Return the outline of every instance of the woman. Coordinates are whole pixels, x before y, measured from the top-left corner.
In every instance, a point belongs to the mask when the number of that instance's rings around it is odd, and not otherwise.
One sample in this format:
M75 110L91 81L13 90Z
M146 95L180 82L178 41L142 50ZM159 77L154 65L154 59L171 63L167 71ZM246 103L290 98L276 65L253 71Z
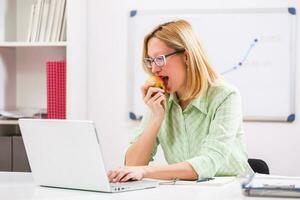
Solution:
M210 64L191 25L184 19L159 25L152 32L145 36L143 52L144 68L152 75L160 77L164 81L165 90L154 87L155 83L147 81L142 88L143 99L148 108L135 137L125 155L125 166L108 172L110 182L124 182L130 180L139 180L143 178L172 179L194 180L218 176L226 176L252 172L248 162L242 139L243 132L242 127L242 121L241 98L236 88L224 82ZM168 165L154 166L147 166L154 156L159 143L162 148Z

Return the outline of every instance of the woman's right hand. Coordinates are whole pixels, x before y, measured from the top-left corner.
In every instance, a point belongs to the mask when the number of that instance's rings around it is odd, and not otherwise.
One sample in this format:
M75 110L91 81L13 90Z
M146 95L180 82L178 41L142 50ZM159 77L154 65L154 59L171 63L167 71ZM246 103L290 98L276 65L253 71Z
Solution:
M164 93L165 92L163 89L155 87L152 87L156 84L153 82L147 82L142 86L141 91L142 89L143 100L145 104L149 107L153 114L154 119L161 121L164 119L165 112L166 106L166 97Z

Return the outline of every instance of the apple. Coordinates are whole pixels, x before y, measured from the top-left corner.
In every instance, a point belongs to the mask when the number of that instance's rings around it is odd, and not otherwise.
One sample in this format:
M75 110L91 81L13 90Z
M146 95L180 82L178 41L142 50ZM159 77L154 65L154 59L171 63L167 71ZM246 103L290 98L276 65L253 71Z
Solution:
M155 82L154 88L155 87L157 87L162 89L165 90L165 86L163 81L160 77L156 76L152 76L147 80L150 82Z

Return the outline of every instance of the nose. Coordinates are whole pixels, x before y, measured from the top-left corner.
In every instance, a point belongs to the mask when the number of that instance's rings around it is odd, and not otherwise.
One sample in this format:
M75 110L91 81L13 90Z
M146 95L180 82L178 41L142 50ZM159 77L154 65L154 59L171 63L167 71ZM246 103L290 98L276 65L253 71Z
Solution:
M154 63L153 64L151 70L154 75L155 73L161 71L162 69L162 68L158 66Z

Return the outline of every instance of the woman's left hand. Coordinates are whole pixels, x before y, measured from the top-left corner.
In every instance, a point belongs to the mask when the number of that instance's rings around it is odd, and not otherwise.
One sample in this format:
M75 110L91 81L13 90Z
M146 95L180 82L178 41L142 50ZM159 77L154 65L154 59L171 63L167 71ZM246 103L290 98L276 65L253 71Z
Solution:
M143 166L136 166L128 167L130 166L125 166L123 167L119 167L119 168L115 170L111 170L107 172L107 175L109 179L109 181L114 183L117 182L125 182L131 180L140 180L144 178L145 174L145 170Z

